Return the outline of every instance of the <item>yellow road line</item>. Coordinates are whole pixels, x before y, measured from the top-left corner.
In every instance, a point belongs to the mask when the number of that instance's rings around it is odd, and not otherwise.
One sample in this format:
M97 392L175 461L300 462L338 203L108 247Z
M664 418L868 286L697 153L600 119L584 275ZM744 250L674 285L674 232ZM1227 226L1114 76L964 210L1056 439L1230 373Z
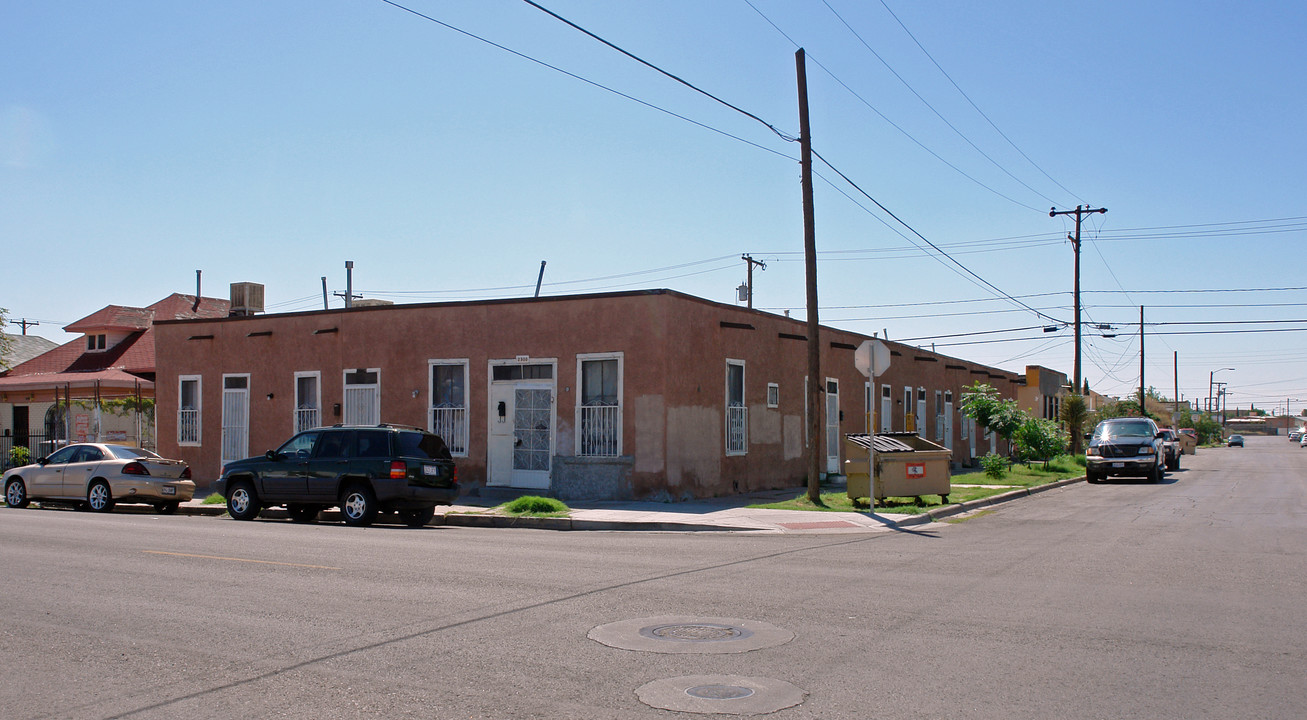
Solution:
M342 568L336 567L294 563L260 560L220 556L181 553L161 551L143 550L144 553L151 554L215 560L284 566L329 570L342 570Z

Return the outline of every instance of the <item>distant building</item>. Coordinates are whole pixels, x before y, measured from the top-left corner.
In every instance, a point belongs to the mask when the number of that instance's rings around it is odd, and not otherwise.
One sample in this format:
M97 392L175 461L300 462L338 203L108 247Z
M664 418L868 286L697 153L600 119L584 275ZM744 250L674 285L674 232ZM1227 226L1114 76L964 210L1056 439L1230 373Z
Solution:
M154 441L153 420L133 412L105 413L104 408L126 398L152 399L154 395L155 361L155 337L152 324L155 319L169 319L226 317L230 303L226 300L175 294L144 308L110 305L65 327L64 331L83 335L76 340L50 348L17 364L0 375L0 460L8 459L8 448L18 445L29 447L34 455L42 455L60 443L93 440L107 440L152 446Z

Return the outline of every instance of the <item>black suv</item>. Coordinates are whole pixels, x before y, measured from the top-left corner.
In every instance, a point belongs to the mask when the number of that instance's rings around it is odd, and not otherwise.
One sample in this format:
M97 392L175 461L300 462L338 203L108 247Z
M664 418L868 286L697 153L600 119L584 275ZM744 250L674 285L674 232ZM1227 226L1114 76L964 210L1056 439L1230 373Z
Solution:
M1086 451L1086 480L1091 483L1099 482L1109 476L1127 476L1144 477L1159 484L1164 478L1165 451L1162 434L1153 420L1146 418L1115 418L1100 422L1095 428Z
M292 520L311 523L326 507L339 506L346 524L357 526L370 525L380 512L396 511L409 527L422 527L433 518L436 504L449 504L458 497L456 466L446 445L439 436L414 428L391 425L369 426L334 426L306 430L263 456L227 463L214 489L226 498L228 511L233 519L250 520L257 517L262 508L284 504Z

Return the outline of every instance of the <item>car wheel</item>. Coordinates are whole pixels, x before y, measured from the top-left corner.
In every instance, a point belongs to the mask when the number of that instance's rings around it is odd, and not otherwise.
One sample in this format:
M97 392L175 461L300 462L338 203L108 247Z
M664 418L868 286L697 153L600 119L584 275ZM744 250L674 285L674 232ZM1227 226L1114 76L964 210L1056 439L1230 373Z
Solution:
M1094 472L1086 471L1086 479L1087 483L1094 484L1101 482L1104 477Z
M97 480L92 483L88 490L87 497L87 504L92 511L99 512L108 512L112 511L115 505L110 488L107 482L101 480Z
M156 503L154 505L156 512L167 515L174 514L178 509L180 502L178 501L168 501Z
M228 514L235 520L252 520L257 517L261 509L257 497L251 484L247 481L239 481L230 487L227 499Z
M345 523L352 526L363 526L370 525L375 519L378 510L375 495L370 486L357 484L349 487L344 494L340 505Z
M6 502L9 507L19 509L27 507L30 502L26 490L25 485L21 478L16 478L10 480L5 489L5 498Z
M416 510L403 510L399 511L399 516L408 527L415 528L423 527L429 523L433 518L435 513L435 506Z
M1157 484L1164 482L1164 471L1163 466L1159 463L1155 468L1150 479Z
M288 515L293 522L302 523L311 523L316 521L320 511L318 507L312 505L290 504L287 508Z

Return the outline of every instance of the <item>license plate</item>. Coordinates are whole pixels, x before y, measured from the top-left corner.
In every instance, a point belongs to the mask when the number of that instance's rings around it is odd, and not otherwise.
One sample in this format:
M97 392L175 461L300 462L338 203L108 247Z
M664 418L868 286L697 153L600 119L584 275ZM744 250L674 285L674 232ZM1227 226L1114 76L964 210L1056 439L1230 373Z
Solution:
M1112 463L1112 467L1115 468L1122 468L1124 467L1124 463Z
M441 471L440 467L436 466L428 465L423 465L423 471L424 475L437 476L441 475Z
M176 487L170 486L165 486L161 488L162 495L175 495L177 490Z

